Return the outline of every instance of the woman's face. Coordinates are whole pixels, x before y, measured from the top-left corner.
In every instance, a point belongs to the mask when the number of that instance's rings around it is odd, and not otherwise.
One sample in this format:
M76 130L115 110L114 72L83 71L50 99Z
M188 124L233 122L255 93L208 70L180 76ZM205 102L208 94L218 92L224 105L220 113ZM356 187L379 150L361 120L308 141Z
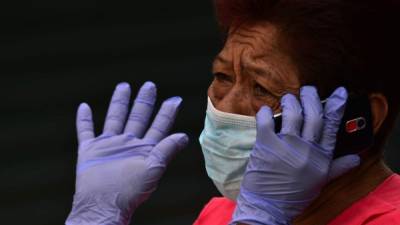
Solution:
M214 79L209 88L208 94L215 107L219 110L230 113L253 116L257 113L261 106L268 105L276 112L280 111L280 99L284 94L289 93L298 94L300 84L296 67L289 57L282 51L278 45L278 31L275 26L268 23L258 23L250 25L242 25L240 28L230 32L226 43L223 49L216 58L213 64L213 69Z

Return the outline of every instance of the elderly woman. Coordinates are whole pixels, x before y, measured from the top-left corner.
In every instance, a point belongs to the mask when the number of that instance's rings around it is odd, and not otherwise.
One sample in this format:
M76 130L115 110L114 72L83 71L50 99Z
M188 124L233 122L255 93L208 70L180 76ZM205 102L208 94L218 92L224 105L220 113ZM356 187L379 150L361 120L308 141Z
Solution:
M395 80L398 63L396 57L400 49L400 38L395 29L400 21L400 3L393 0L349 0L305 1L271 0L216 0L217 16L226 36L225 45L214 61L213 70L215 77L208 91L209 100L204 130L200 137L208 174L224 197L211 199L195 222L196 225L250 224L400 224L400 177L387 168L383 160L384 144L391 131L399 112L400 98ZM90 107L84 103L79 107L77 120L79 143L76 191L73 208L66 224L128 224L133 212L154 190L172 156L189 142L185 133L167 136L182 100L178 96L167 100L148 129L148 124L156 97L156 86L149 82L144 85L139 92L127 121L130 89L126 82L117 87L111 103L102 135L94 137ZM353 151L354 146L365 144L355 143L345 149L336 146L337 135L348 97L355 93L367 97L371 116L370 126L374 141L363 152ZM277 129L273 117L277 113L282 113L282 129Z

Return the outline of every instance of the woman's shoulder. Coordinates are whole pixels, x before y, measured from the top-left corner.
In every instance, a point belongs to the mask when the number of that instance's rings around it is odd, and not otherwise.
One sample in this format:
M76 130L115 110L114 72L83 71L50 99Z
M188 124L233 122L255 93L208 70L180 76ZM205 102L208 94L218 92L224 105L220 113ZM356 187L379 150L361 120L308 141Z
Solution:
M393 209L395 210L386 213L382 215L377 216L372 218L366 223L364 224L369 225L400 225L400 210L398 209Z
M358 224L369 225L400 225L400 175L394 174L389 177L383 182L373 191L365 197L355 203L332 221L329 225L340 225L349 224L354 225Z
M400 208L400 175L397 174L393 174L388 178L371 193L375 198L377 198L398 209Z
M233 212L235 208L236 204L235 202L223 197L218 197L216 198L212 198L203 209L200 214L196 221L195 221L193 225L225 225L229 223L232 217Z
M395 225L400 224L400 177L398 174L394 174L388 178L375 190L369 196L376 199L382 203L377 204L373 204L375 208L378 204L387 210L381 210L381 213L377 213L369 218L364 224L373 225Z

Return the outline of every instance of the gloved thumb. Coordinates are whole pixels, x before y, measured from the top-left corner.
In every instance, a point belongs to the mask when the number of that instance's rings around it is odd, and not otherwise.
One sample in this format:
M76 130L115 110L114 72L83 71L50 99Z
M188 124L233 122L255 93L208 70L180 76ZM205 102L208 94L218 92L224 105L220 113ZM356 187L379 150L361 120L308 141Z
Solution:
M331 181L343 175L352 169L360 165L360 157L357 155L347 155L336 159L332 162L331 167L328 178L328 181Z
M189 139L187 135L183 133L179 133L177 134L173 134L163 139L160 143L156 145L152 151L150 153L149 157L161 164L161 165L166 166L177 153L181 150L186 147L189 141Z

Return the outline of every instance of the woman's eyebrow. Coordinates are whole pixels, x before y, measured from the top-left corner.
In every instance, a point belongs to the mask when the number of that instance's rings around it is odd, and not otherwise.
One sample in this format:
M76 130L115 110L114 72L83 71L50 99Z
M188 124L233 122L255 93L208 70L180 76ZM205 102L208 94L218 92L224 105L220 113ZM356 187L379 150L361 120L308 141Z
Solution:
M254 63L247 62L241 61L241 66L242 70L246 71L249 73L268 79L274 78L273 74L270 71L263 67L254 65ZM223 65L223 66L230 67L232 66L232 61L226 58L221 55L215 56L214 63L219 63Z
M274 78L274 76L272 72L264 67L255 65L254 63L244 62L242 61L241 63L242 69L247 71L248 73L268 79L270 79Z
M212 71L215 72L215 70L222 70L231 71L233 67L233 62L230 60L220 55L216 56L213 62Z
M214 60L214 62L216 62L227 65L231 65L232 63L231 61L227 59L220 55L217 55Z

